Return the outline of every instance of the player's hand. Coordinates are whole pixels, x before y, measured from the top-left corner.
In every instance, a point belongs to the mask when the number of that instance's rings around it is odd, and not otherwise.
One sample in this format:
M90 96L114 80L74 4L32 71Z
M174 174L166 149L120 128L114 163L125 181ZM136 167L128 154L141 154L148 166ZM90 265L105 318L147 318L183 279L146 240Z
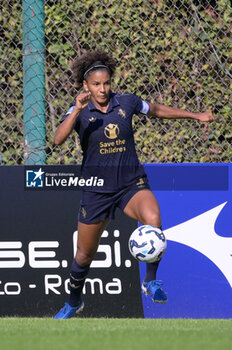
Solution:
M211 111L207 111L202 113L197 113L197 119L202 122L211 122L215 120L215 116L213 115Z
M88 104L90 100L91 94L90 92L82 92L84 93L80 93L76 98L76 108L81 111L82 110L86 107L87 107Z

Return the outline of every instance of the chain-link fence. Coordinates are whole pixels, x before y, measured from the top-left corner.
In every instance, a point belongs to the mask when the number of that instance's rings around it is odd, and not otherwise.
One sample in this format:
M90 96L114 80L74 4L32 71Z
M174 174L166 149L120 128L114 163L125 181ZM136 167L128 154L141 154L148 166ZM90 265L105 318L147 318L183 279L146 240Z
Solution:
M53 141L54 133L60 118L67 110L78 92L73 80L70 68L73 59L87 50L101 48L111 53L118 63L117 72L113 82L113 90L117 92L127 92L136 94L146 100L181 108L196 112L212 109L216 117L216 121L210 124L201 124L196 121L170 121L139 115L134 118L135 138L139 157L142 162L230 162L232 158L232 110L231 105L232 71L232 45L231 30L232 6L230 0L185 0L181 1L171 0L99 0L91 1L57 0L51 1L45 0L46 80L46 156L48 164L67 163L81 163L81 151L77 135L73 134L62 146L54 146ZM3 0L0 5L1 45L1 57L0 68L1 74L0 123L0 153L3 165L24 164L23 102L23 82L22 53L23 49L22 18L22 6L20 1L11 1Z

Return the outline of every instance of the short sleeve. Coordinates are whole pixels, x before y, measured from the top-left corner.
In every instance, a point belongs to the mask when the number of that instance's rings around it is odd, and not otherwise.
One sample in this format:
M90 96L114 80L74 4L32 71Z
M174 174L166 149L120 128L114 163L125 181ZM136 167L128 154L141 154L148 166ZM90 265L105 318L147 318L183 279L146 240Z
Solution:
M147 115L150 109L150 107L148 103L146 101L142 100L142 107L140 111L140 113Z
M135 114L139 114L140 113L144 114L148 114L148 113L150 109L150 107L148 103L140 98L136 96L134 96L134 100L133 103L134 101L135 110Z
M63 122L67 117L74 109L75 107L75 103L73 103L70 107L65 115L61 118L60 122Z

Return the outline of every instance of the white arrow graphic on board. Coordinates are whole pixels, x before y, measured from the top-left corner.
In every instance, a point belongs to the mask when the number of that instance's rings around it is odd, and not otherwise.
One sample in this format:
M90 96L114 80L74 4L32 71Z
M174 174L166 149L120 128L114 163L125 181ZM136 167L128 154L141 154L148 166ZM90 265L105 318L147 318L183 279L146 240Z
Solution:
M232 288L232 237L221 237L216 234L214 227L218 216L227 202L225 202L218 206L181 224L177 225L166 230L164 232L167 239L173 241L186 245L200 252L213 262L222 272Z

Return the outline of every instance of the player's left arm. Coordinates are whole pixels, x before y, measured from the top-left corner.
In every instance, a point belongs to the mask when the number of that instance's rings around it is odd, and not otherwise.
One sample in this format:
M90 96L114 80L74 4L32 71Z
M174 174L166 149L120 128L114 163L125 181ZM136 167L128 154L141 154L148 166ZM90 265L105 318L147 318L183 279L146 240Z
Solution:
M210 122L215 120L215 116L213 115L211 111L208 111L200 113L195 113L189 112L185 110L180 109L171 107L165 105L149 103L150 111L149 109L148 115L150 116L154 116L159 118L172 119L193 119L198 120L202 122Z

